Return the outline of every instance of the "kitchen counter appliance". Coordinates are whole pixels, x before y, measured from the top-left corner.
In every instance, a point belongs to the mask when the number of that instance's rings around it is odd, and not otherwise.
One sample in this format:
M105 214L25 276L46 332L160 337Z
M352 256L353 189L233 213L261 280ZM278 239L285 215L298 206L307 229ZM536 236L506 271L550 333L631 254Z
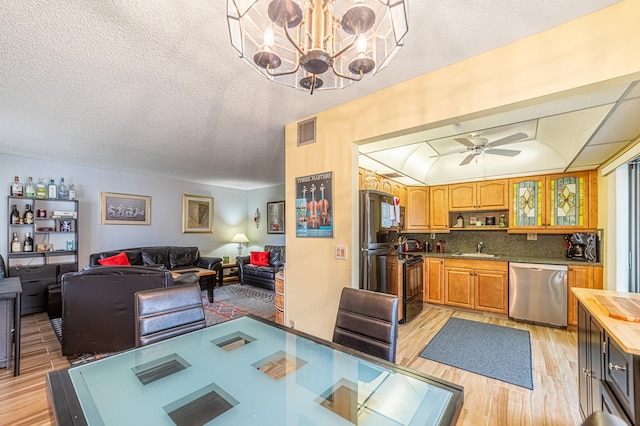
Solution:
M418 316L421 312L423 308L423 268L424 260L422 255L411 254L413 255L404 255L403 272L403 296L400 301L403 305L403 319L399 322L404 323L408 322Z
M534 264L524 263L509 263L509 317L513 319L563 327L567 327L567 265Z

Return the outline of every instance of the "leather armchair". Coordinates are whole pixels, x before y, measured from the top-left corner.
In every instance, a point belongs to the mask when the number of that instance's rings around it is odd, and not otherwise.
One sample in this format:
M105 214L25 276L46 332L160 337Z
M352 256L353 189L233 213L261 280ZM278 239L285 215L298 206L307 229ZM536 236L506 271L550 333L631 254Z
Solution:
M5 263L3 258L0 254L0 279L4 279L6 276L6 272Z
M269 251L269 266L258 266L250 264L250 256L237 257L236 260L240 283L252 285L272 290L275 290L275 274L284 267L286 261L285 254L285 246L279 246L265 245L263 251Z
M77 272L66 273L62 277L62 355L120 351L135 347L135 318L134 295L138 291L171 286L173 282L170 271L155 268L137 267L100 266Z

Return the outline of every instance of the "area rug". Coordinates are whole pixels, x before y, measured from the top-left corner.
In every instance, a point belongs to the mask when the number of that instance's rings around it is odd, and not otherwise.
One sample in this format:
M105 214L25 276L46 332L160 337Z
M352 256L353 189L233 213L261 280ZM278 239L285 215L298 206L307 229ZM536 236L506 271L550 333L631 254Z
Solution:
M455 318L451 318L426 346L420 355L421 357L488 377L533 390L530 335L528 331L485 323Z
M210 326L249 314L268 319L274 318L275 312L275 291L239 284L230 284L214 289L214 302L209 303L206 290L202 292L202 298L205 315L206 325ZM113 353L85 354L69 359L73 366L110 356L118 352ZM55 333L61 343L62 335L61 318L51 318L50 322Z

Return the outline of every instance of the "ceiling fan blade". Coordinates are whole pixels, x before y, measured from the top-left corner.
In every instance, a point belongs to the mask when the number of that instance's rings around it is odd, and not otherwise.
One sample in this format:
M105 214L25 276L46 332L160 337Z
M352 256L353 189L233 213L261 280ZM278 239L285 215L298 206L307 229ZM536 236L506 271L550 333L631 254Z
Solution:
M468 147L472 148L476 146L470 141L466 138L455 138L456 141L467 147Z
M521 153L521 151L519 150L498 149L497 149L488 149L484 152L487 154L499 155L513 157Z
M470 154L466 157L465 158L459 165L460 166L466 165L469 164L476 155L477 154L474 153Z
M509 136L496 140L487 144L486 146L489 147L494 147L504 145L506 144L515 142L525 138L529 135L523 132L519 132Z

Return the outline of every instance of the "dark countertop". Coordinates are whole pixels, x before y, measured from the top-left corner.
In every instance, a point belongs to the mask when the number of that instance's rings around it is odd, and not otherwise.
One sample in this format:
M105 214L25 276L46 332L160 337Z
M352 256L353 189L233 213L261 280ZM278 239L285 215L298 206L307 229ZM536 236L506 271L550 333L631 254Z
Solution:
M416 254L421 255L426 258L460 259L467 259L480 260L495 261L519 263L554 264L552 265L575 265L598 266L603 266L602 262L593 262L575 261L568 258L554 258L532 257L521 256L501 255L498 257L455 256L455 253L415 252L401 254Z

